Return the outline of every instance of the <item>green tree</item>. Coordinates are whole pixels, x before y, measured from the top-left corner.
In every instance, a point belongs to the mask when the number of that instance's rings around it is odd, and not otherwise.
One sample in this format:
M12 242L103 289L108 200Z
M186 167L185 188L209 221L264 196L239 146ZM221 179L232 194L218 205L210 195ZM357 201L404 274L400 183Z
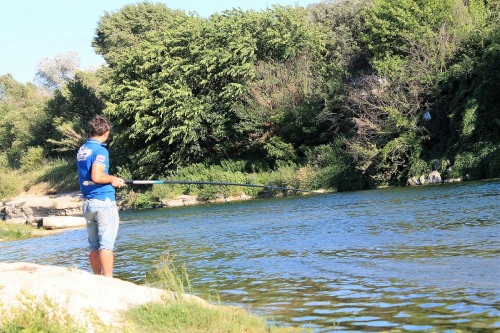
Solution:
M75 51L71 51L67 52L62 52L51 58L42 58L37 67L37 71L35 77L35 81L41 86L51 91L62 88L67 83L71 81L74 77L79 68L80 62L79 54Z
M256 75L255 65L260 56L271 61L271 56L280 61L292 59L302 52L317 52L312 47L317 36L313 30L300 26L305 22L305 13L291 8L276 7L264 13L246 12L234 10L211 16L209 20L172 11L156 6L145 5L133 7L138 18L127 16L137 26L135 30L143 32L139 41L130 36L127 29L98 29L101 33L112 34L114 38L130 40L126 52L121 52L121 47L96 48L97 52L105 49L104 57L112 59L105 81L110 103L105 112L112 117L120 130L116 137L116 143L124 145L122 161L141 176L152 175L162 171L158 166L170 167L187 165L193 163L215 161L240 154L237 143L242 139L234 126L240 121L232 106L247 92L248 84ZM151 10L156 10L167 15L161 27L156 25L152 31L149 23L139 24L139 18L145 17L144 11L151 15ZM102 19L101 23L118 21L123 15L119 12ZM281 33L287 35L287 43L280 42L276 37ZM96 44L108 38L100 35ZM123 11L131 9L127 6Z
M366 12L366 32L362 35L372 56L371 62L375 69L386 75L391 75L392 70L398 71L407 64L404 59L412 54L415 44L420 44L434 38L444 24L453 24L455 19L454 10L457 4L455 0L434 1L430 0L374 0L372 5Z
M144 39L150 40L162 32L164 28L170 25L177 15L183 15L182 12L172 10L160 3L152 3L147 1L134 4L127 5L115 12L107 12L100 18L92 44L96 52L102 55L108 64L113 67L119 63L122 57L126 57L130 48L134 48Z
M500 72L497 59L500 55L500 33L498 17L493 13L491 21L480 29L474 29L464 43L442 81L440 94L433 109L440 126L429 127L434 146L442 148L437 152L443 155L455 165L453 173L454 177L490 178L499 176L498 169L500 162L500 148L498 144L500 137L498 129L500 125L500 112L498 95Z
M44 146L45 134L49 123L49 118L44 110L44 106L48 97L44 92L34 85L30 83L26 85L20 84L9 74L0 77L0 151L7 156L9 161L12 165L17 166L22 155L30 146Z
M128 5L116 12L107 13L100 19L93 43L96 52L102 55L109 66L100 70L103 81L102 92L109 103L104 112L112 119L115 128L113 144L120 147L116 154L117 162L136 172L136 176L154 175L162 165L167 164L170 155L174 149L168 144L169 138L167 132L171 125L170 118L176 116L172 109L182 100L189 101L189 88L184 73L185 66L190 64L189 51L199 29L187 22L188 18L183 12L172 10L162 4L155 4L146 2L133 5Z
M348 134L352 126L350 120L352 115L346 106L349 93L349 85L354 75L365 70L368 66L368 54L367 49L363 42L361 33L365 25L363 12L371 2L362 0L330 0L320 2L310 6L308 10L309 19L321 27L327 37L322 59L319 63L323 69L323 73L316 76L317 85L322 87L323 110L317 117L328 124L331 132Z
M356 79L350 94L350 102L357 134L348 141L348 150L360 169L372 175L376 184L393 183L404 183L410 170L421 169L414 166L422 163L425 142L430 138L427 131L429 124L422 120L423 114L433 109L433 99L439 95L439 85L467 35L477 27L485 23L484 6L477 1L470 1L467 7L462 2L450 1L436 2L424 0L390 1L381 1L375 0L373 6L367 8L365 16L367 30L363 32L363 39L371 53L372 74L363 75Z
M331 137L326 125L318 119L322 104L320 99L313 72L310 58L304 55L282 63L268 62L259 62L256 68L256 77L248 85L248 92L245 96L245 101L234 108L238 119L234 129L241 133L238 143L240 154L250 159L265 159L271 167L277 162L299 162L302 154L302 148L327 142Z
M282 7L276 6L264 12L252 16L256 21L251 30L256 42L256 62L253 68L253 76L246 84L244 93L237 104L233 107L237 120L233 125L238 134L234 143L238 148L238 155L251 159L264 159L271 167L277 162L298 162L302 154L302 146L323 143L328 139L321 132L325 127L318 118L323 106L322 81L324 65L322 53L326 40L326 35L316 23L308 20L307 11L299 7Z
M61 88L55 91L53 97L47 102L46 112L52 119L50 130L46 134L48 147L53 155L65 152L73 154L84 141L87 137L87 133L88 123L93 116L97 114L102 114L105 104L97 89L89 86L85 82L95 85L95 76L91 73L79 72L74 79Z

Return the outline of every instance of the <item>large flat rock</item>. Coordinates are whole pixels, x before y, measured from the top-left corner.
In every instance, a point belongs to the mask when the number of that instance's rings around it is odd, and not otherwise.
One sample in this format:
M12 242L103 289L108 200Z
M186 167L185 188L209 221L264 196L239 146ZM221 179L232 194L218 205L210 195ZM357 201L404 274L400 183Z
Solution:
M82 216L82 200L81 195L78 191L69 193L54 195L39 195L23 193L10 201L5 203L2 209L5 216L3 218L11 223L21 221L37 226L36 220L43 217L52 216Z
M132 306L158 301L171 299L172 294L164 290L139 285L118 279L94 275L85 271L63 267L47 266L23 262L13 263L0 262L0 305L7 309L20 303L23 293L42 298L46 296L66 308L69 314L85 323L91 322L87 310L91 310L106 324L120 325L121 321L120 312Z
M74 228L86 226L86 221L84 217L74 216L49 216L43 218L42 225L44 229L48 229L50 230L57 229Z

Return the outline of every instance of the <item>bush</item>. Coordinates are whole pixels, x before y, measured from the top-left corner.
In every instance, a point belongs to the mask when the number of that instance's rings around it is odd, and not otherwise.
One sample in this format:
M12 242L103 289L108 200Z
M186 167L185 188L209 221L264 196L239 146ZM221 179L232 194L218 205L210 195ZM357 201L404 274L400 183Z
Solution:
M175 173L171 175L168 179L182 180L186 180L198 182L210 182L251 184L254 183L249 175L245 171L246 162L242 161L222 161L220 165L216 165L208 167L201 164L194 164L179 170ZM226 197L240 195L243 193L250 196L256 196L262 188L241 187L230 185L206 185L186 184L184 185L176 185L172 189L183 194L197 195L200 200L212 200L220 196Z
M154 201L159 202L163 199L171 199L179 196L183 194L183 189L181 185L173 185L166 184L162 185L153 185L153 186L151 190L151 196Z
M316 189L321 188L329 190L344 191L365 189L368 185L363 173L355 167L355 163L352 160L346 153L344 139L343 137L339 137L336 141L331 144L318 146L311 149L306 152L308 166L315 170L310 179L311 184L310 188Z
M453 170L451 176L454 178L462 178L474 180L498 177L500 175L499 171L500 165L500 144L493 145L490 143L477 143L471 151L466 151L458 153L455 157L455 161L452 170Z
M298 181L296 174L297 167L290 165L282 165L276 170L270 173L268 180L268 185L271 185L281 187L286 187L295 188L299 186Z
M418 178L422 175L428 174L432 171L427 162L421 159L416 159L410 165L408 172L408 178L410 178L414 177Z
M482 178L500 178L500 145L498 145L480 161L480 173L482 174Z
M4 199L5 198L11 198L17 195L21 190L22 185L19 180L19 176L15 172L5 168L0 168L0 198Z
M239 196L243 194L253 197L266 197L278 195L298 194L292 191L285 193L280 190L274 190L264 187L243 186L249 184L275 186L280 187L309 189L315 184L316 172L313 167L306 167L299 169L294 165L284 164L276 170L272 172L249 173L245 172L247 162L241 161L222 161L220 165L208 166L201 164L194 164L176 171L165 177L164 180L220 183L245 184L242 186L232 185L197 184L169 184L155 185L140 192L142 188L135 188L138 192L132 189L125 192L125 201L127 206L138 208L153 207L160 204L161 200L173 198L183 194L196 196L200 200L212 200L222 197Z
M41 169L46 163L45 153L43 147L30 147L23 153L22 153L20 161L21 165L21 169L26 172L28 172Z
M133 200L132 201L132 207L135 209L148 208L152 208L156 206L157 204L149 192L145 192L147 193L136 193L135 196L132 196Z

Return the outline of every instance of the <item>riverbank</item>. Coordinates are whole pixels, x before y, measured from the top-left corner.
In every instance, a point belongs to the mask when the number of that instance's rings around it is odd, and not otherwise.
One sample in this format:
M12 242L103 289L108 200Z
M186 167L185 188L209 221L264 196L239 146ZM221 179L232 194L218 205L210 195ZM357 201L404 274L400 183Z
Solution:
M56 232L60 232L62 228L68 230L85 226L85 221L82 216L82 198L80 192L74 192L55 194L50 194L38 191L36 192L26 192L22 193L10 200L4 202L0 202L0 220L2 220L7 224L24 224L34 226L34 236L48 235ZM222 195L210 200L200 200L197 196L189 195L181 195L171 198L161 200L157 205L144 207L142 208L169 208L207 204L250 200L255 198L242 192L238 195L222 196ZM134 209L127 204L127 200L117 199L120 210ZM316 191L313 193L324 193L324 191Z
M264 318L258 317L238 308L212 304L196 296L177 291L167 290L140 285L114 278L109 278L92 274L78 269L34 264L25 262L9 263L0 262L0 331L11 332L15 331L72 333L147 332L159 331L172 332L180 331L187 332L281 332L281 328L269 327ZM166 317L169 321L162 324L160 314Z
M85 226L85 221L81 214L82 200L80 192L73 192L54 194L50 189L51 194L41 186L36 186L6 202L0 202L0 219L9 224L24 224L31 225L37 231L33 233L33 237L48 235L63 229L81 228ZM222 203L226 202L250 200L254 198L243 191L236 195L224 195L220 194L209 200L200 200L196 195L179 195L175 197L163 199L154 204L140 204L139 208L168 208L197 205L211 203ZM439 173L435 170L427 178L423 176L409 183L411 186L455 182L461 182L461 179L451 179L443 181ZM118 196L118 204L120 210L134 209L134 197L126 194L123 199ZM315 190L305 194L312 194L325 193L325 190ZM0 241L5 240L0 235Z

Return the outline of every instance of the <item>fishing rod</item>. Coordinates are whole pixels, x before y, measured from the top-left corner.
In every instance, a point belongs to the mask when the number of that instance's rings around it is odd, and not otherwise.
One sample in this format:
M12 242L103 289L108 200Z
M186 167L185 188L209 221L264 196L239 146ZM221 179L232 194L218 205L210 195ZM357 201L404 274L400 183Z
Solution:
M256 187L265 188L273 190L279 190L301 192L311 192L313 191L295 188L282 187L270 185L250 184L237 183L227 182L218 182L196 181L172 180L125 180L124 183L128 185L147 185L152 184L156 185L163 184L178 184L201 185L231 186ZM97 185L92 181L83 181L83 186Z

